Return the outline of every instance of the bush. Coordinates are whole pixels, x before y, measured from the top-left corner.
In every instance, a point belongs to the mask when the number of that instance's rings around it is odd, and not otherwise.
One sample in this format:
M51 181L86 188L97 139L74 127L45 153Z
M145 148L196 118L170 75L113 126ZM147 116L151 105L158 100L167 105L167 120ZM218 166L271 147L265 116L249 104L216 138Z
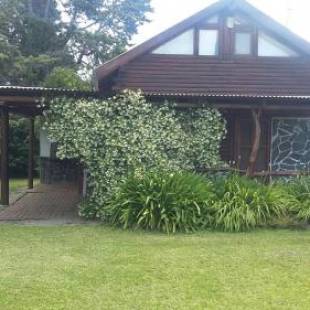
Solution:
M130 177L122 184L105 209L105 216L113 225L120 225L124 228L139 228L149 230L156 230L168 233L174 233L178 231L190 232L201 228L207 226L210 220L207 211L211 204L214 197L212 183L202 176L190 173L176 173L170 174L166 172L157 173L153 172L140 175L134 175Z
M283 215L288 204L289 198L281 187L263 185L259 182L235 175L219 178L215 183L216 195L216 199L212 207L213 227L222 229L223 231L234 232L245 231L267 223L274 218Z
M299 221L310 222L310 176L299 176L301 177L294 178L290 180L286 183L286 187L287 191L291 196L293 201L290 208L291 214Z

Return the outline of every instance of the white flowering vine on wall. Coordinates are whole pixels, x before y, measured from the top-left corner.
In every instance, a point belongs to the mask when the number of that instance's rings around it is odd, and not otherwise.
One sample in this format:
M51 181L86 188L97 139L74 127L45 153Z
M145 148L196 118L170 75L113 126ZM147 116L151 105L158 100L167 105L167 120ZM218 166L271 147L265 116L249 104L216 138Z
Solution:
M172 171L201 169L217 165L220 161L219 150L220 144L225 133L225 123L217 109L203 108L179 111L167 104L158 106L146 101L141 92L125 91L119 95L105 100L70 99L66 98L54 100L47 111L45 125L50 138L58 143L57 157L62 158L78 159L89 170L88 197L81 211L82 215L89 217L102 215L105 203L121 181L131 173L154 169Z

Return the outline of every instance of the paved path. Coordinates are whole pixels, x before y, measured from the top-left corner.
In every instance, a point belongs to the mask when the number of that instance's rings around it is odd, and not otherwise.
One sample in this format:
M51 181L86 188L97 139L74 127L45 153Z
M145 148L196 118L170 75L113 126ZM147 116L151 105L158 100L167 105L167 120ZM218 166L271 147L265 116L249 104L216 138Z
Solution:
M84 221L78 216L78 209L77 205L80 199L80 196L76 187L71 184L65 183L59 183L61 184L45 185L39 185L34 190L28 191L19 199L10 206L1 211L0 212L0 222L20 222L20 221L32 223L34 220L38 223L43 223L46 221L51 224L56 223L61 224L80 223Z

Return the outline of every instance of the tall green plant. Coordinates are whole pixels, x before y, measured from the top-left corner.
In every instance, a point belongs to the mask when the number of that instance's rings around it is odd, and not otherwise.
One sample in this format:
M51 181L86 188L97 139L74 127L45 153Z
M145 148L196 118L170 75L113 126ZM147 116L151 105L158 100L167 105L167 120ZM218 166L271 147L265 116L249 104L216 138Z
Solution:
M287 191L292 197L296 201L291 205L290 212L295 216L297 220L306 222L310 222L310 176L299 176L299 177L292 179L287 182L285 186Z
M266 186L254 180L250 180L246 178L235 175L230 176L230 177L218 179L215 184L217 198L212 208L212 214L214 219L213 226L229 232L236 232L248 230L268 223L268 221L276 217L283 215L287 206L287 201L285 192L280 187Z
M207 210L212 202L213 196L213 190L211 182L207 181L205 177L189 173L148 172L144 174L132 175L123 183L103 210L108 219L112 224L120 226L124 228L139 228L149 230L156 230L168 233L174 233L178 231L190 232L203 227L207 225L209 220Z

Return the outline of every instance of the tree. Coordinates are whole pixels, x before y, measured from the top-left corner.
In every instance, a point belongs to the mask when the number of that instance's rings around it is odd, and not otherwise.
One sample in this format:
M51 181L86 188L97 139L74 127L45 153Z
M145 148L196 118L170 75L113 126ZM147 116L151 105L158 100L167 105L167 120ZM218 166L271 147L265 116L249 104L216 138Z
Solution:
M85 90L91 90L91 85L90 83L86 81L81 79L81 78L74 69L70 68L68 68L56 67L47 78L44 84L45 87L49 87L60 88L64 87L72 89Z
M151 11L149 0L104 0L67 0L62 3L63 10L68 17L68 21L62 24L64 43L68 43L70 53L75 55L75 62L88 68L105 61L119 54L125 50L133 34L137 33L137 27L147 21L146 13Z
M44 84L46 77L52 72L55 67L65 67L73 69L75 72L84 73L88 78L95 66L124 51L128 45L133 34L137 32L137 27L147 21L146 13L151 11L149 0L23 0L0 0L0 80L1 84L31 85L35 86Z
M90 88L90 76L94 67L125 50L133 34L137 32L137 27L147 21L146 13L150 11L150 0L4 0L0 0L0 85L44 86L74 88L84 90ZM11 136L11 152L18 155L18 162L12 163L15 168L11 169L17 172L26 170L20 164L27 161L26 152L21 146L26 135L23 121L15 120L12 124L12 132L17 133L19 137ZM86 74L84 80L80 78L81 73Z

